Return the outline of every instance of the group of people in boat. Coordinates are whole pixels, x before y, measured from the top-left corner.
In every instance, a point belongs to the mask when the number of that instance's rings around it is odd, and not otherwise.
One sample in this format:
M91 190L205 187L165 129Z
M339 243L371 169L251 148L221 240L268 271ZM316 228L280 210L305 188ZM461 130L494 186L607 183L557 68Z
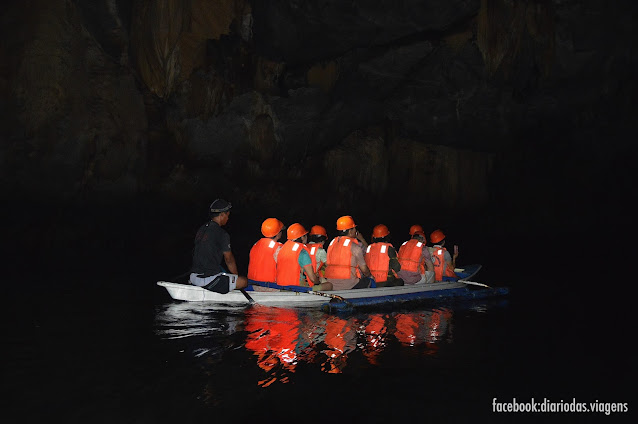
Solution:
M228 221L232 204L226 200L216 199L210 206L210 220L199 228L195 238L189 283L224 293L234 289L242 289L252 284L255 290L277 290L282 287L298 286L307 287L314 291L342 290L430 283L457 277L454 271L458 254L457 245L451 254L445 247L445 235L439 228L431 233L429 247L423 228L417 224L410 226L409 239L403 243L397 252L389 240L390 232L386 225L381 224L374 226L370 245L358 230L353 218L347 215L339 218L336 223L337 236L326 246L328 239L326 229L319 225L312 226L309 231L299 223L294 223L287 227L278 218L267 218L261 225L262 238L255 243L250 251L247 277L239 276L233 281L225 281L228 286L210 287L211 282L219 273L227 271L221 267L224 260L228 272L238 275L237 265L231 247L229 234L222 228Z

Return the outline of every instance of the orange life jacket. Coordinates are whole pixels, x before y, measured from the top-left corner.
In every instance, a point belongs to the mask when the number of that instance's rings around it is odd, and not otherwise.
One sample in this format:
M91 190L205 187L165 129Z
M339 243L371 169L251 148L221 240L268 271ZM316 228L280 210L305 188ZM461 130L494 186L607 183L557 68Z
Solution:
M305 250L307 251L306 247L301 243L290 240L288 240L279 251L277 259L277 269L276 284L284 286L299 286L302 274L302 270L298 261L301 251ZM309 278L306 279L310 282Z
M255 243L251 249L249 255L249 261L247 277L252 280L264 282L276 282L276 263L274 257L276 250L283 244L269 238L262 238Z
M324 262L317 263L316 255L319 249L323 248L321 243L312 243L306 246L309 253L312 263L313 269L318 276L325 274L325 272L320 270L324 266Z
M332 240L327 250L327 261L326 265L325 278L330 279L348 279L353 278L353 268L357 278L360 278L361 274L357 266L353 267L351 262L352 254L351 249L353 244L360 245L357 239L345 236L338 236Z
M432 253L432 255L435 273L435 281L443 281L443 277L447 277L458 278L458 277L450 267L446 265L445 260L445 256L446 248L439 246L434 246Z
M402 270L414 272L418 272L422 274L425 272L424 260L421 260L422 252L425 247L424 243L416 239L410 239L402 244L398 253L398 259Z
M378 282L384 282L388 280L389 264L389 260L388 249L393 246L389 243L378 242L369 245L365 254L365 261L374 279Z

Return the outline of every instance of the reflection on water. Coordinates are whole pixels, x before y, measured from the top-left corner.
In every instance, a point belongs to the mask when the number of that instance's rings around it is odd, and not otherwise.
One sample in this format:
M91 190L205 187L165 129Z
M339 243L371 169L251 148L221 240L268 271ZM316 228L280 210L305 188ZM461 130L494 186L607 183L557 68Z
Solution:
M288 382L288 373L293 373L302 356L300 334L302 327L299 315L295 310L278 308L255 308L246 313L246 324L245 328L248 332L245 347L254 353L257 358L257 364L268 374L267 378L258 383L264 387L270 385L275 381Z
M362 358L371 366L383 366L383 353L390 346L400 349L418 349L417 354L436 355L442 343L452 343L453 311L445 308L410 311L359 314L344 316L327 315L319 311L258 306L242 309L233 308L223 309L203 304L179 303L169 303L158 308L156 316L156 333L161 339L184 342L188 340L189 347L185 347L193 357L209 357L231 350L243 348L253 356L261 374L256 384L262 387L267 387L275 382L288 383L300 363L311 364L326 373L341 373L346 370L350 359L354 357Z
M203 303L174 302L162 306L158 308L155 316L156 334L165 339L176 339L200 336L208 336L216 334L232 334L241 329L244 319L242 310L234 307L215 306Z

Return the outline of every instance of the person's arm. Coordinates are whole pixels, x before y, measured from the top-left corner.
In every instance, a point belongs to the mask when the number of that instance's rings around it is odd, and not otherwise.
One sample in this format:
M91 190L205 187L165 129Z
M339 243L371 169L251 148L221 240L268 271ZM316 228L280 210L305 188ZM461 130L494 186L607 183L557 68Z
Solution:
M303 249L300 253L298 259L298 263L301 268L306 275L307 279L313 286L321 284L314 270L312 265L312 261L309 254L307 250Z
M434 267L432 257L429 248L424 248L423 250L423 254L425 259L424 261L426 270L429 271L434 272Z
M365 239L361 233L357 230L356 233L356 238L361 242L362 246L362 250L364 251L367 249L368 245L367 241Z
M227 268L228 269L230 273L238 275L238 271L237 266L234 255L233 254L230 250L223 253L224 258Z
M317 285L321 284L321 283L318 278L313 269L312 264L308 264L303 266L303 269L305 273L312 285Z
M444 256L445 263L449 270L454 271L455 267L456 257L457 255L453 257L450 255L449 251L446 250Z
M388 251L389 261L389 265L390 269L397 273L401 270L401 266L398 260L396 251L393 247L389 247Z
M452 259L452 269L453 271L456 267L456 260L458 256L458 246L456 245L454 245L454 247Z
M363 256L364 249L362 248L357 249L354 245L352 249L352 254L355 258L355 263L359 268L361 272L362 276L371 277L372 275L365 261L364 254Z

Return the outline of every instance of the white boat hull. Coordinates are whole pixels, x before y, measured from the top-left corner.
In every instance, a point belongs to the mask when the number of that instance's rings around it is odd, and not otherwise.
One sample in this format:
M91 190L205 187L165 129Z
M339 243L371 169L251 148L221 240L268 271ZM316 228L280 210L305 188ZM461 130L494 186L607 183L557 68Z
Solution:
M322 292L324 296L318 293L285 291L273 292L248 291L249 296L258 304L269 306L318 307L330 301L331 296L338 296L347 300L354 299L413 294L435 291L442 291L466 287L463 282L440 282L431 284L419 284L389 287ZM158 285L164 287L172 298L176 300L192 302L211 302L223 305L238 306L249 306L249 300L238 290L234 290L226 294L221 294L207 290L201 287L185 284L181 284L163 281L158 281Z

